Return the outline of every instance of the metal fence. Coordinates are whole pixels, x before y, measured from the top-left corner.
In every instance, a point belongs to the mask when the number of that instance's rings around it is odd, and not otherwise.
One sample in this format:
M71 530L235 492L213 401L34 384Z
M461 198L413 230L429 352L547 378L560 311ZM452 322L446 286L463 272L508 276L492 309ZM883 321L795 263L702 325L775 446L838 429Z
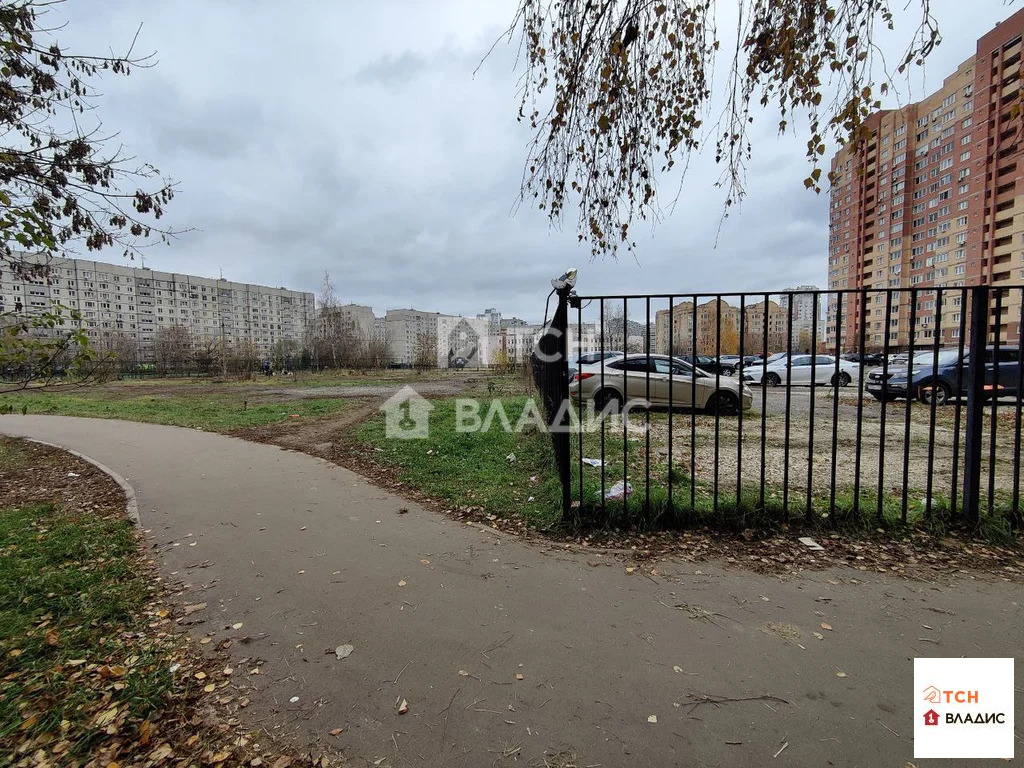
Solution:
M710 522L744 527L765 519L873 523L961 522L1009 527L1019 525L1024 335L1024 286L1000 287L974 286L765 293L562 296L578 347L567 350L557 314L546 345L558 344L569 364L534 367L553 427L567 436L553 438L569 516L598 523L651 528ZM572 404L568 419L558 418L558 403Z

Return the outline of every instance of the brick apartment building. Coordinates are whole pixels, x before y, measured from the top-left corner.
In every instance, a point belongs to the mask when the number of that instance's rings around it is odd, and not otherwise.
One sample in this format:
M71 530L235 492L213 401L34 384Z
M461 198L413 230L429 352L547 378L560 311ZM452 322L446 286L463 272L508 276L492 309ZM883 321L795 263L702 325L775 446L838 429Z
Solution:
M901 109L876 112L866 121L862 138L838 151L831 165L829 264L829 290L917 288L914 344L957 343L961 334L961 290L944 290L941 297L932 288L952 289L977 285L1006 286L1024 284L1024 160L1022 142L1021 54L1024 13L1021 9L977 41L976 53L945 79L940 90ZM911 302L909 293L893 294L888 325L885 293L867 293L865 307L860 306L861 294L844 296L839 331L843 350L858 349L863 316L865 349L881 349L887 338L891 349L907 347L910 339ZM1002 340L1016 340L1020 331L1020 290L1004 294L999 325ZM831 295L825 334L830 347L836 343L838 300Z

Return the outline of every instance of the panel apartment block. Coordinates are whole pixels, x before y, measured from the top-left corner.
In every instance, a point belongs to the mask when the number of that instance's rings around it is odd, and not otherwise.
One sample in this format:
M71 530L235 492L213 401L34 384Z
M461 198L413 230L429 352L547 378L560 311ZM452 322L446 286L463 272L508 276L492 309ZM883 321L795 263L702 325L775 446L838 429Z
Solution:
M39 312L56 303L80 312L83 326L93 342L101 345L119 335L138 341L141 360L152 359L154 335L158 329L181 325L188 329L195 343L211 342L231 345L241 342L252 342L263 355L269 355L280 340L301 341L306 328L314 313L314 294L266 286L84 260L55 258L49 261L49 276L23 279L7 269L0 273L0 311Z
M961 292L947 289L942 296L941 327L937 327L937 288L1009 284L1024 283L1024 158L1019 157L1022 137L1020 68L1024 14L1022 9L977 41L976 54L960 65L934 94L901 109L880 111L866 120L861 138L840 150L831 163L832 185L830 193L829 290L918 288L914 340L915 345L956 344L960 336ZM862 329L865 349L904 348L910 343L910 297L869 293L864 307L859 294L844 296L841 321L836 324L837 298L831 296L826 330L827 342L849 351L859 348ZM1003 304L1000 331L1004 339L1017 339L1020 312L1019 293L1013 292Z

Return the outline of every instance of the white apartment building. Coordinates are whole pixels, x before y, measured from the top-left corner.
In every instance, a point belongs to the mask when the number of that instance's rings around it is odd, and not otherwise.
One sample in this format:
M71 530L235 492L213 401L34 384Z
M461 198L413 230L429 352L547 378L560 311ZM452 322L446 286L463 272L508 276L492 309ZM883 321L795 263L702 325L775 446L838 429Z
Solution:
M317 319L321 325L330 325L336 329L346 331L358 338L365 339L377 338L384 333L384 326L382 320L374 315L372 307L350 303L343 305L331 307L322 307Z
M438 321L442 314L434 312L427 312L411 309L390 309L386 311L385 324L392 363L398 365L410 366L425 362L429 353L431 360L437 357Z
M314 294L286 289L231 281L79 259L52 258L46 276L22 278L8 268L0 268L0 311L41 312L58 303L81 314L81 325L94 343L121 336L137 341L141 360L152 359L154 333L163 328L181 326L188 329L195 343L216 342L228 345L249 341L268 356L280 340L301 341L307 325L314 315ZM20 257L26 262L44 264L46 257L27 255Z
M819 341L824 335L824 325L821 319L821 305L820 296L816 297L814 293L820 290L816 285L802 285L785 290L797 293L792 294L784 293L779 296L779 304L788 318L790 300L792 301L793 341L794 345L798 343L801 335L805 331L809 338L813 335L815 314L818 314L817 335Z
M493 350L502 350L510 361L520 362L529 357L544 330L544 326L539 324L528 324L525 325L508 326L500 330L497 339L490 344ZM574 323L570 323L567 330L568 357L572 359L578 356L600 351L600 341L596 323L583 323L581 327Z

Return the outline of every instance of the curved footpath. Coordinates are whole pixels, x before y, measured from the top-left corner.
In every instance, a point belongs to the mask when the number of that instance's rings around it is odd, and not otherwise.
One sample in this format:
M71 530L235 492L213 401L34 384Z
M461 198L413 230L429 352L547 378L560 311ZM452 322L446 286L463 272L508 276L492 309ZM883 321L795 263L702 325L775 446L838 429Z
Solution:
M186 584L185 603L208 605L186 617L193 635L252 640L231 645L233 660L264 659L259 675L252 660L235 671L236 684L254 686L248 713L260 726L302 744L322 740L346 751L351 766L541 766L543 754L563 753L552 765L602 766L901 765L912 758L913 656L1014 656L1024 632L1019 586L957 573L939 581L908 581L846 569L774 578L707 563L662 562L628 574L621 563L600 567L610 558L571 554L459 524L377 488L354 473L306 455L190 429L57 416L0 416L0 432L45 440L82 452L121 473L136 489L141 520L167 577ZM355 647L345 660L324 652L344 643ZM747 700L697 704L703 696Z

